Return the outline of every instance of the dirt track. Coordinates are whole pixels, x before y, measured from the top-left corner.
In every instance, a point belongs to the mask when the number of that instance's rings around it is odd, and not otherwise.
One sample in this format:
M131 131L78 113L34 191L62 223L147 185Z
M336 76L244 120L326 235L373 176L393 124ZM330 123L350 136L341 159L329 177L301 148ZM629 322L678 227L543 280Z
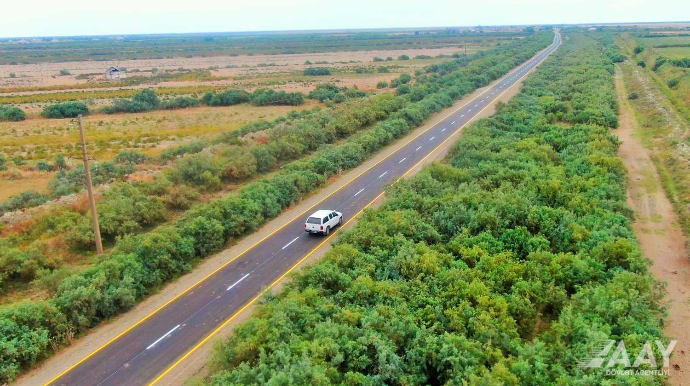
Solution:
M690 385L690 330L687 324L690 319L690 261L686 247L686 239L680 228L677 216L661 185L659 177L648 150L636 138L635 133L639 128L624 96L626 95L620 70L617 69L616 83L620 110L620 127L614 131L622 143L619 149L619 154L627 169L629 179L628 192L628 204L635 210L636 218L633 227L640 244L643 255L652 261L650 272L659 280L667 284L667 293L664 303L668 310L668 315L665 331L668 336L678 340L670 362L671 366L669 383L673 385Z

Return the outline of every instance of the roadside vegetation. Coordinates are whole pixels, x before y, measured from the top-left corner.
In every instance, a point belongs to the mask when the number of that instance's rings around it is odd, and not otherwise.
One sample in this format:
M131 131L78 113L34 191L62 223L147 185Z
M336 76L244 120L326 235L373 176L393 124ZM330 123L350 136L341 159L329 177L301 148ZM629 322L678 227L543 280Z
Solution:
M626 173L616 154L617 140L608 131L617 127L617 105L612 76L615 68L600 42L583 33L567 31L563 46L529 77L520 94L491 117L468 127L445 161L428 166L416 176L392 186L382 207L366 211L354 229L345 233L321 261L303 270L277 295L268 295L249 320L237 327L231 337L216 346L208 385L291 383L354 384L361 385L458 384L481 385L616 384L661 385L664 379L655 376L607 375L604 369L581 369L577 361L592 354L600 339L623 340L629 352L638 352L646 340L663 338L662 294L648 270L629 223L633 214L626 204Z
M544 32L470 56L448 61L441 66L429 67L412 80L399 84L407 90L352 100L348 106L334 110L318 109L292 115L284 120L249 124L241 130L222 135L212 143L194 143L174 148L160 155L160 160L171 162L171 167L156 177L140 183L113 182L98 204L101 224L109 249L105 257L90 256L92 236L88 226L88 211L82 206L50 213L21 226L5 230L0 241L0 263L5 289L15 288L35 294L40 292L46 295L26 302L16 296L0 308L0 325L4 326L0 344L7 349L0 352L0 379L12 379L23 369L42 359L99 323L129 309L151 292L192 268L198 261L223 248L226 244L251 232L296 202L320 188L333 176L357 166L377 151L420 125L433 114L452 105L455 100L503 75L550 44L553 34ZM137 154L125 154L110 166L98 165L106 179L134 167L140 158ZM83 172L75 169L59 172L54 187L74 186ZM241 184L239 188L218 198L211 194L230 184ZM206 201L196 202L199 195L211 195Z

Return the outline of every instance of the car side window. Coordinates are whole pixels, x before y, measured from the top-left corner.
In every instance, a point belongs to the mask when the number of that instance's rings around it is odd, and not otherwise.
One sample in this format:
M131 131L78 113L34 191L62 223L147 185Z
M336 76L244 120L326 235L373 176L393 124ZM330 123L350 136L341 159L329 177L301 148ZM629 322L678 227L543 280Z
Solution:
M330 217L325 217L323 220L323 222L324 224L328 222L329 218Z
M337 216L338 215L334 212L331 213L331 218L336 218Z

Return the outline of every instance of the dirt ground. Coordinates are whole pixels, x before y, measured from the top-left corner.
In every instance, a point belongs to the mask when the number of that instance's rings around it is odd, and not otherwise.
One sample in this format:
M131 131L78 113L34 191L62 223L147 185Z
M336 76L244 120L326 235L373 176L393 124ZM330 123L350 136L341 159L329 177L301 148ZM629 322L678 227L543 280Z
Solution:
M304 63L308 60L314 63L325 61L331 63L390 64L390 62L373 62L374 57L397 57L404 54L412 58L417 55L425 55L436 56L441 54L450 55L461 50L457 47L447 47L447 48L363 51L298 54L221 56L207 57L136 60L106 61L89 61L10 65L0 65L0 87L18 87L63 85L85 83L86 79L76 80L77 75L92 74L96 78L103 78L102 73L111 66L124 67L130 72L135 69L142 71L141 75L150 74L151 69L157 68L161 71L184 69L206 69L212 67L219 67L212 73L217 76L233 76L274 73L298 70L302 70L307 67ZM60 70L68 70L72 75L59 76ZM476 51L476 47L468 45L468 53ZM14 73L16 77L10 79L10 73Z
M619 154L627 169L629 179L628 192L628 203L635 210L636 218L633 227L641 246L642 254L652 261L651 272L658 280L666 283L667 295L664 301L669 313L665 330L667 336L678 340L672 356L669 382L673 385L690 385L690 329L687 324L690 319L690 261L686 246L687 241L679 225L677 216L663 189L648 149L639 142L636 132L638 128L633 114L624 97L625 91L620 70L617 69L616 83L620 108L620 127L614 131L622 143L619 149Z
M37 368L17 379L17 385L32 385L43 384L120 333L211 272L231 258L257 242L266 235L279 228L333 192L341 188L358 175L398 149L411 139L432 127L452 112L468 103L481 94L490 86L474 91L451 107L433 116L427 124L415 130L392 145L382 149L379 153L363 164L335 180L322 190L298 204L267 224L257 231L241 240L235 245L209 258L191 272L170 284L162 291L143 301L132 310L93 330L86 336L47 360ZM203 377L208 371L207 364L214 342L231 334L233 328L251 316L254 306L250 306L209 341L162 379L160 385L183 385L191 378ZM411 170L408 175L414 175L426 164L443 158L455 141L451 139L436 149L433 154ZM328 251L330 244L326 243L299 266L298 270L318 260ZM506 102L519 91L522 83L517 83L502 93L497 100ZM474 120L491 115L494 111L495 102L483 110ZM279 291L289 278L288 276L271 289L274 293ZM347 229L357 224L355 219L342 228ZM380 199L371 206L378 206L383 201ZM501 83L503 77L491 84ZM460 131L450 138L458 138Z

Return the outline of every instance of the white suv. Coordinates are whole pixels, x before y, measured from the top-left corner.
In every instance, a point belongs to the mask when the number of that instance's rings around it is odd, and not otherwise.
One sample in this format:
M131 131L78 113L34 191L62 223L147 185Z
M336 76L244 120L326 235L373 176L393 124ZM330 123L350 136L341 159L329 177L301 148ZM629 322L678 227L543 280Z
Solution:
M305 231L311 233L321 233L325 235L329 234L331 229L343 223L343 217L342 213L330 210L319 210L309 216L305 223L304 228Z

